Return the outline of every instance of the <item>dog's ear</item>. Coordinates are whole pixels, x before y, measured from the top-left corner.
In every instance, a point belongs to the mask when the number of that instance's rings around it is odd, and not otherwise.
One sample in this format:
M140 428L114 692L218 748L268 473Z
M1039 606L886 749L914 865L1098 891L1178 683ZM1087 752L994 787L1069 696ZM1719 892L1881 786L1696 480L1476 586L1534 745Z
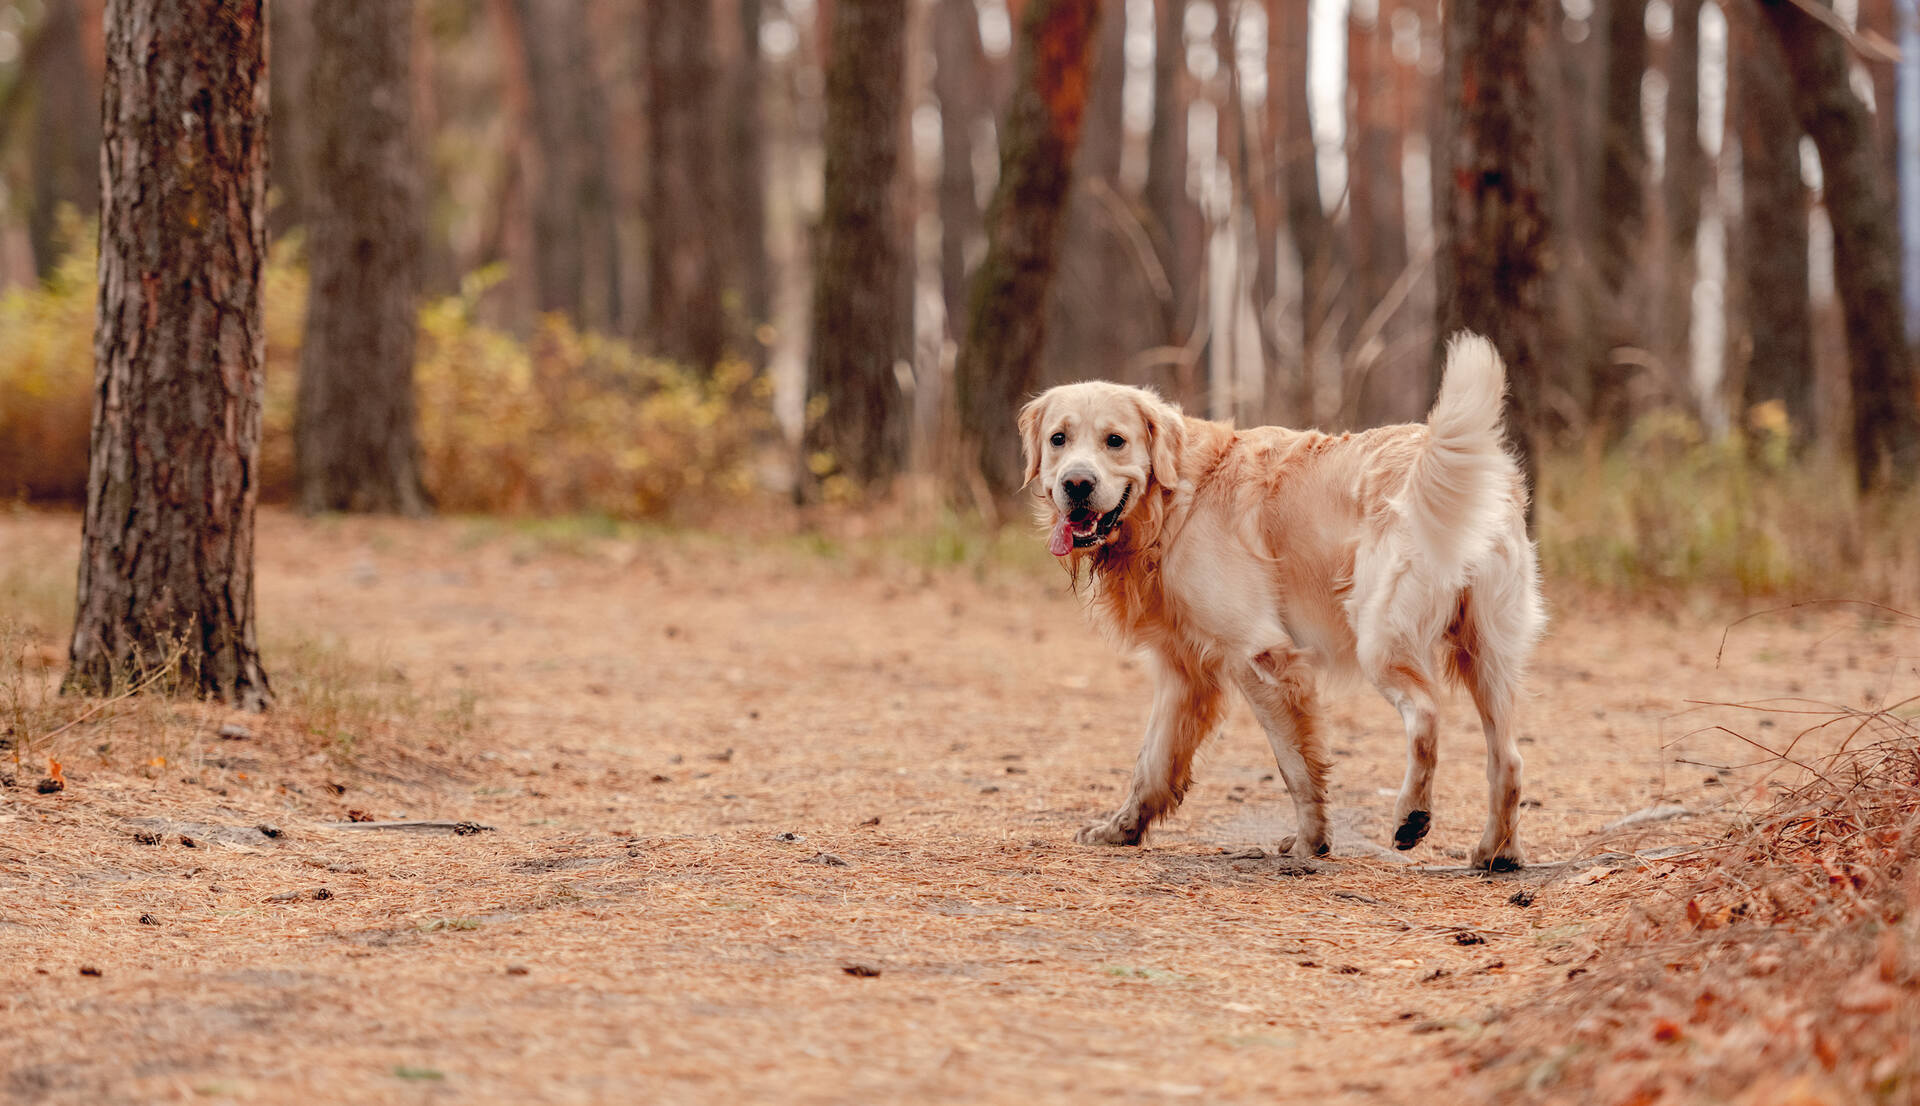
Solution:
M1170 489L1176 487L1180 481L1179 461L1184 452L1186 441L1185 417L1181 409L1148 392L1139 399L1142 414L1148 430L1153 480Z
M1041 460L1040 431L1042 414L1046 398L1044 394L1030 400L1021 410L1017 421L1025 467L1022 489L1032 482L1039 474Z

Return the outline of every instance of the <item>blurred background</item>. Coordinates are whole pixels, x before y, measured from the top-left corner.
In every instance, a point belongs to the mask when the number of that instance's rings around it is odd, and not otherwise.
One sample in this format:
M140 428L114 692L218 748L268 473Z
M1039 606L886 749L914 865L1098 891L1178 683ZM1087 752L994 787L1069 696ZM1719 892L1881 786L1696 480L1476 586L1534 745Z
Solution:
M834 0L416 0L405 63L381 71L412 112L405 165L417 196L419 328L414 363L423 481L440 511L697 518L746 503L904 503L919 514L1018 517L953 447L974 270L983 259L1029 0L901 0L869 52L831 34ZM1603 582L1715 581L1751 591L1791 590L1843 574L1889 596L1919 576L1908 474L1860 445L1861 409L1886 397L1856 394L1833 221L1868 219L1867 233L1898 245L1903 280L1894 371L1874 378L1914 402L1910 347L1920 312L1920 103L1912 0L1813 2L1847 48L1847 84L1868 125L1855 144L1881 185L1879 205L1831 211L1819 149L1796 123L1798 90L1771 23L1747 0L1561 0L1528 57L1552 226L1538 388L1539 527L1550 570ZM1061 209L1056 272L1045 296L1037 386L1095 376L1153 386L1197 415L1342 430L1420 418L1431 398L1437 329L1435 159L1445 118L1440 0L1107 0L1091 45L1079 139ZM0 0L0 495L33 503L75 503L84 491L91 380L102 56L101 0ZM293 499L293 408L311 295L306 272L329 135L352 134L317 64L323 0L275 0L271 8L271 238L263 500ZM813 326L816 281L861 266L872 249L892 291L866 306L898 393L860 417L888 422L884 463L863 463L821 425L831 392ZM891 166L859 211L829 211L823 186L836 88L870 165ZM821 251L833 225L861 227L852 249Z

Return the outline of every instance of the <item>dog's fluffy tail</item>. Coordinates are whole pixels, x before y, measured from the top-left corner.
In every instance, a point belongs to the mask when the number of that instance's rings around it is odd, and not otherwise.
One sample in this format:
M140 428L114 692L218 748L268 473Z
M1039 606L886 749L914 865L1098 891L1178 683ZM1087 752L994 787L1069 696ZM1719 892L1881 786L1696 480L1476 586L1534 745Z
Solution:
M1506 522L1511 502L1507 493L1516 470L1502 443L1501 418L1506 373L1497 351L1488 339L1464 330L1450 338L1439 396L1427 419L1429 435L1397 503L1429 565L1431 582L1442 587L1459 587L1471 565L1480 560Z

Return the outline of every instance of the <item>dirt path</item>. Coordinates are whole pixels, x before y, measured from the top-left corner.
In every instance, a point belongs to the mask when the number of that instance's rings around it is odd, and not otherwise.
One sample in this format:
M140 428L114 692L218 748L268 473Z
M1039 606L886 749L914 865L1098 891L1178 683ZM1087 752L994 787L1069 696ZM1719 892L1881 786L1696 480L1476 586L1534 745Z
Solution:
M1071 832L1119 798L1148 703L1139 673L1090 632L1057 577L1039 571L929 572L895 559L692 538L589 537L460 523L303 522L268 513L259 533L261 620L285 706L238 741L216 736L217 714L157 706L58 738L68 790L37 795L38 746L0 801L0 1099L25 1102L754 1101L1430 1100L1483 1016L1587 961L1626 897L1546 870L1498 881L1419 870L1379 848L1404 756L1394 713L1368 693L1334 701L1336 856L1310 867L1238 854L1287 832L1292 808L1244 708L1209 749L1184 812L1143 850L1082 849ZM1528 847L1541 860L1604 850L1595 830L1624 813L1666 802L1701 808L1750 791L1752 775L1688 765L1753 760L1731 737L1661 747L1706 718L1673 718L1685 701L1869 686L1897 648L1840 614L1748 625L1713 669L1724 612L1623 613L1560 596L1525 727ZM57 591L70 576L75 519L29 515L0 520L15 602L41 610L24 679L50 679ZM1451 703L1443 727L1436 830L1412 861L1455 866L1477 837L1484 799L1481 744L1465 703ZM494 827L472 836L332 828L347 816L444 819Z

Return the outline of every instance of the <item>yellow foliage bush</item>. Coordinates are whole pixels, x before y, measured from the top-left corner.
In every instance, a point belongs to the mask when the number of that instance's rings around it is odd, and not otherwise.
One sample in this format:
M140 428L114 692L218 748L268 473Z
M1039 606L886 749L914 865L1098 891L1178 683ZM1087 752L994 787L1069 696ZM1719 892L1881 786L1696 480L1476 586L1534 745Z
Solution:
M543 319L529 340L482 325L475 318L475 302L498 273L470 277L460 293L422 308L415 378L425 482L441 510L463 513L592 513L621 518L655 517L685 506L738 498L751 491L751 451L771 428L770 386L743 362L724 363L709 378L640 354L623 341L579 331L558 315ZM76 502L84 498L93 376L96 248L89 232L75 221L69 239L77 243L51 279L36 287L11 289L0 298L0 498ZM307 286L296 239L276 244L265 275L266 387L259 472L263 501L286 501L293 488L293 419Z
M739 498L751 490L750 452L770 422L770 385L743 362L724 362L706 379L671 363L641 356L627 343L578 330L558 314L543 318L529 342L473 323L473 304L493 274L478 274L459 295L431 304L422 313L416 372L426 482L441 509L453 512L597 513L620 517L657 516L682 503Z
M93 344L96 295L94 253L91 248L73 250L43 285L0 292L0 497L78 501L84 498L93 382Z

